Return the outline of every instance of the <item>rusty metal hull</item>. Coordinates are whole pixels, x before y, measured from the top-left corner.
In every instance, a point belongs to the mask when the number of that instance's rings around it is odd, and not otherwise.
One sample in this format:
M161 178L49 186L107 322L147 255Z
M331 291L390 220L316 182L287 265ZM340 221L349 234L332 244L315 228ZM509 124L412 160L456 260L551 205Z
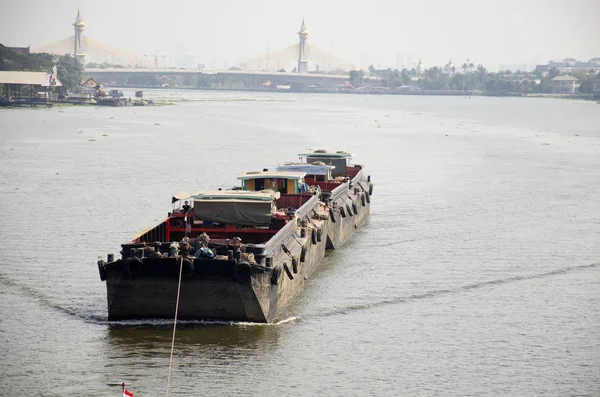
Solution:
M297 222L290 222L264 244L252 246L258 264L250 266L251 271L247 278L240 278L235 269L235 260L201 259L189 260L194 264L185 271L182 278L178 314L178 319L197 319L260 322L266 323L275 321L286 307L303 289L306 281L319 265L327 249L338 249L349 239L353 232L365 222L370 212L370 197L366 199L371 185L361 171L352 181L335 189L328 203L324 203L315 195L297 211ZM175 312L181 257L165 258L145 258L133 272L127 258L105 264L104 272L107 288L108 318L112 320L151 318L174 318ZM308 232L302 238L301 227L302 220L307 220Z

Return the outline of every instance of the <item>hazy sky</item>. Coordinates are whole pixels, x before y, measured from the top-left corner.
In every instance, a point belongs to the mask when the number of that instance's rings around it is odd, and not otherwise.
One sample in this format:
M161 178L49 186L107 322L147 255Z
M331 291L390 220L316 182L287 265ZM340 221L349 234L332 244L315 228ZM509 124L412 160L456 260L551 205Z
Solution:
M501 64L532 64L565 57L587 60L592 57L600 57L600 0L373 0L365 1L293 0L186 1L144 0L0 0L0 43L10 46L31 46L35 48L71 35L78 5L87 26L85 32L89 37L139 55L174 54L176 42L183 42L187 52L196 56L198 62L215 63L221 58L227 58L230 67L235 61L266 54L268 45L271 52L297 42L297 32L304 16L309 32L309 42L358 65L372 64L396 68L397 53L412 56L416 62L421 57L426 66L444 65L450 57L459 66L466 58L494 70Z

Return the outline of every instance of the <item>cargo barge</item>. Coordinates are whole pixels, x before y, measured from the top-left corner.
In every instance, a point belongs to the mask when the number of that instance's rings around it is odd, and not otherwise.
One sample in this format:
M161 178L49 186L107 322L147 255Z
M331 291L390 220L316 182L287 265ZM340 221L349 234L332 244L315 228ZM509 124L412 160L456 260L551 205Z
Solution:
M258 322L266 323L275 321L292 299L302 291L305 282L319 265L327 249L339 249L369 216L373 185L361 165L350 164L350 154L343 152L330 153L322 150L299 155L303 162L285 164L273 170L246 173L238 177L242 186L229 190L220 190L179 195L173 198L174 205L179 205L159 224L142 232L130 241L121 245L120 259L109 253L107 260L99 259L98 266L101 280L106 282L109 320L153 318L173 318L179 289L178 319L197 319Z

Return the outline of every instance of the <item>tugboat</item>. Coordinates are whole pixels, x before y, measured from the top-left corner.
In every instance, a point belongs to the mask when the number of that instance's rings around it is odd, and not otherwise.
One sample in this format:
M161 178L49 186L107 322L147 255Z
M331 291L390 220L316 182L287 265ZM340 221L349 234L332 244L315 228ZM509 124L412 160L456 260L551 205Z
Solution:
M303 289L304 283L318 266L327 249L338 249L369 216L373 185L361 166L349 164L350 154L343 152L329 153L323 150L299 155L307 162L283 165L272 171L249 172L239 176L240 188L177 195L171 201L185 204L169 213L166 219L121 245L121 257L115 260L113 253L108 255L107 262L100 258L98 265L101 280L107 283L108 320L151 318L174 318L179 292L178 318L270 323L276 320L288 303Z

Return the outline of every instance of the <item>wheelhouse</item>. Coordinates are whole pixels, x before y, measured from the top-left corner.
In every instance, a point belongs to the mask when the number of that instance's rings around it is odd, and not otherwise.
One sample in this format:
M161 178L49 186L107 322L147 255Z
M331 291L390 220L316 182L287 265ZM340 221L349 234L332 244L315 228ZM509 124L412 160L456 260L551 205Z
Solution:
M264 171L260 172L249 172L238 177L241 181L243 190L251 191L254 190L271 189L279 192L281 196L276 201L277 210L286 209L298 209L312 197L319 190L314 187L309 187L305 182L306 172L290 171Z
M273 190L282 194L299 194L306 175L306 172L282 171L263 171L261 172L249 172L238 177L242 184L242 190L257 191L268 189Z
M277 167L277 171L294 172L303 172L306 174L304 180L307 185L312 186L317 186L324 191L329 191L334 189L343 182L344 178L340 176L339 180L333 178L332 171L336 166L324 164L321 160L312 164L308 163L287 163L281 166Z
M318 150L312 153L298 154L301 160L308 164L320 164L333 166L332 173L332 178L343 177L354 178L360 171L363 167L360 165L354 165L349 163L352 158L352 154L342 151L332 152L328 152L324 150Z

